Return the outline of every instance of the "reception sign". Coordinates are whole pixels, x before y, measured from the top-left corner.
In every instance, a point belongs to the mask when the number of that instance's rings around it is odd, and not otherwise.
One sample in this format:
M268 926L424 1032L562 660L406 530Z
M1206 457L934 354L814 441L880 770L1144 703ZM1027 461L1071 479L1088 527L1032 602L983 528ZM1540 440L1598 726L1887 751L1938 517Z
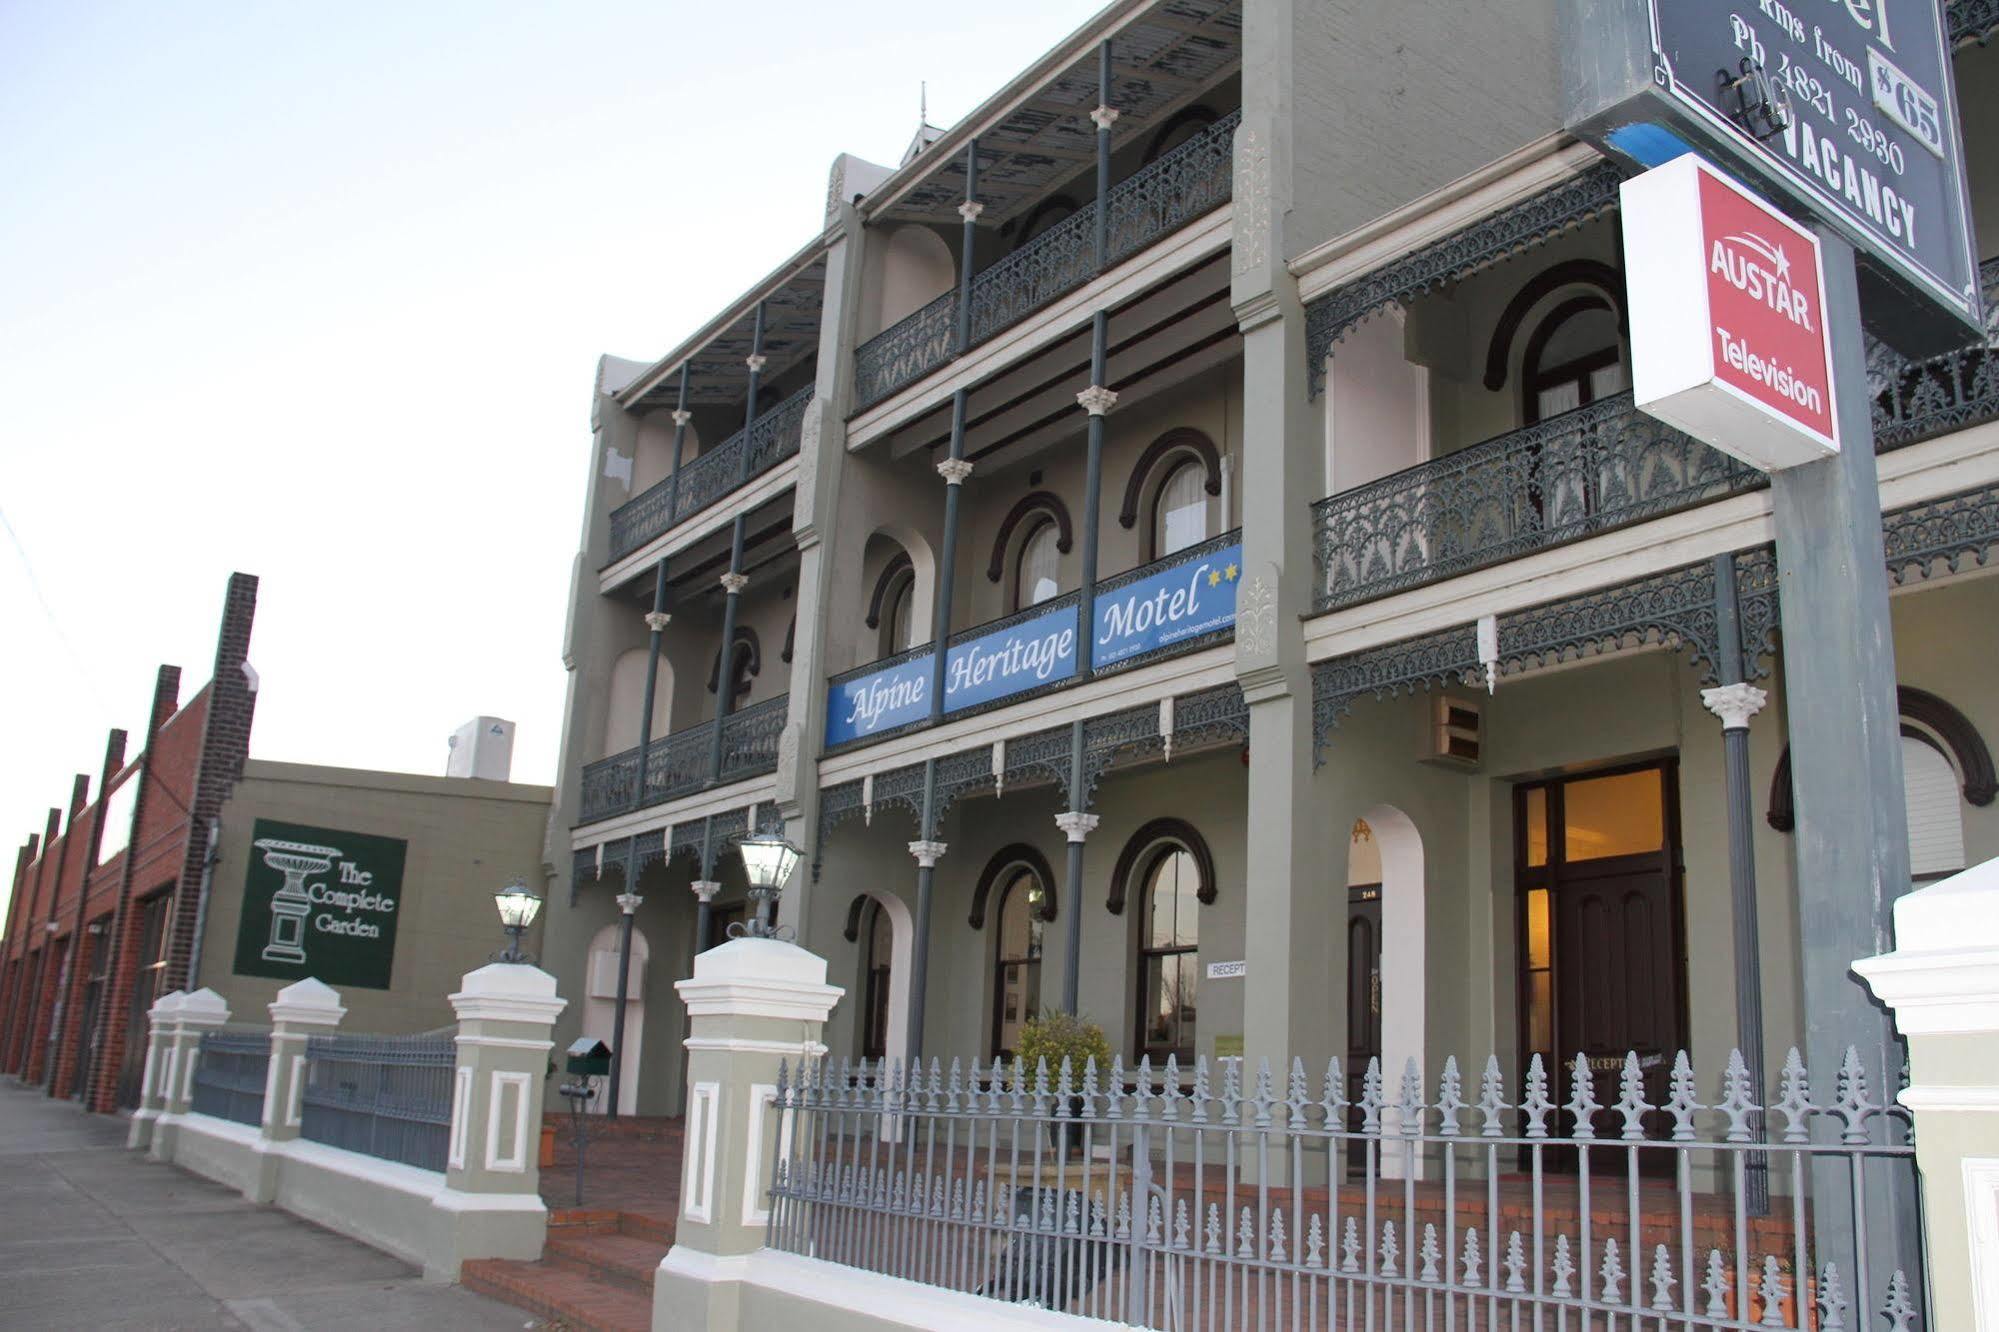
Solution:
M1623 183L1621 210L1626 254L1645 258L1630 265L1627 277L1635 400L1640 409L1766 472L1837 452L1830 331L1824 316L1824 285L1818 239L1715 169L1688 155Z
M1240 543L1190 556L1097 598L1092 617L1092 661L1099 668L1233 626L1241 569ZM1078 608L1068 605L951 646L946 657L944 715L1074 677L1079 667ZM829 686L825 743L830 748L922 720L930 715L934 653L923 653L907 661Z
M259 819L254 823L235 961L236 973L291 981L311 977L334 986L389 989L407 845L400 839Z

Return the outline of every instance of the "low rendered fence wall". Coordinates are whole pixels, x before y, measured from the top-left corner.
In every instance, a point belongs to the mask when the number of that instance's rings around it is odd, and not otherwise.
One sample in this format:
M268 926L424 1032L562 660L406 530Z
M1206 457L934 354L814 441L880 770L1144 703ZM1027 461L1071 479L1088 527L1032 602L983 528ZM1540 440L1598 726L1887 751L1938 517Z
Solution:
M308 1041L300 1134L309 1140L430 1171L445 1170L453 1097L453 1071L456 1064L455 1027L410 1036L392 1037L367 1035L316 1037Z

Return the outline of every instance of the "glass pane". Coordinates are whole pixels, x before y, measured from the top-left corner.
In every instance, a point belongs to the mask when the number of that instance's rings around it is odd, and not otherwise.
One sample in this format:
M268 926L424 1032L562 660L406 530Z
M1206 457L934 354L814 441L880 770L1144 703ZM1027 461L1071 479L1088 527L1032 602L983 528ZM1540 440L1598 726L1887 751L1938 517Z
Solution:
M903 583L896 595L892 620L892 651L899 652L913 645L911 635L913 592L913 581Z
M884 967L888 966L892 955L892 928L887 912L877 905L873 909L873 924L870 944L872 965Z
M1527 791L1523 796L1526 849L1526 864L1530 867L1540 867L1548 864L1547 788L1538 786Z
M1543 389L1537 395L1538 416L1544 419L1575 409L1581 404L1580 383L1570 382Z
M1592 401L1598 401L1622 391L1628 387L1627 372L1622 360L1592 371L1589 376Z
M1157 502L1155 518L1159 558L1199 543L1207 538L1207 504L1200 463L1188 462L1180 465L1162 486Z
M1553 1011L1551 973L1544 971L1530 973L1528 1000L1529 1011L1528 1030L1530 1053L1538 1052L1546 1056L1553 1056Z
M1000 921L999 956L1002 961L1018 961L1039 955L1040 927L1032 909L1031 889L1036 886L1033 876L1022 872L1013 878L1004 891Z
M1149 882L1150 905L1146 946L1156 948L1195 946L1198 942L1199 875L1192 855L1183 849L1176 849L1158 858Z
M1550 966L1549 940L1549 892L1545 889L1534 889L1526 895L1526 955L1528 968L1546 968Z
M1020 603L1022 608L1039 604L1058 595L1058 533L1054 522L1043 522L1028 539L1022 550L1019 580Z
M1199 973L1196 953L1185 953L1173 958L1178 967L1175 994L1177 1000L1175 1049L1183 1061L1191 1060L1194 1055Z
M1664 841L1662 771L1656 768L1573 782L1564 785L1565 860L1573 861L1659 851Z

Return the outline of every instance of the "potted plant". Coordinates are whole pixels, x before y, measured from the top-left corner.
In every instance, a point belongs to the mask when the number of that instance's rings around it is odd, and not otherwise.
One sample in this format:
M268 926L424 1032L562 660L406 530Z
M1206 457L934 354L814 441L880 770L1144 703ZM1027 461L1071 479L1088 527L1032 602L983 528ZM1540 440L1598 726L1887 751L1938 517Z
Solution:
M1087 1018L1056 1011L1028 1020L1021 1029L1016 1056L1025 1064L1029 1079L1045 1059L1052 1085L1066 1056L1070 1063L1073 1087L1080 1087L1084 1069L1090 1058L1097 1062L1100 1077L1107 1075L1112 1054L1102 1028ZM1069 1132L1070 1124L1058 1121L1050 1123L1050 1136L1057 1150L1066 1155L1079 1139ZM1080 1115L1083 1108L1081 1095L1071 1094L1068 1108L1071 1119Z

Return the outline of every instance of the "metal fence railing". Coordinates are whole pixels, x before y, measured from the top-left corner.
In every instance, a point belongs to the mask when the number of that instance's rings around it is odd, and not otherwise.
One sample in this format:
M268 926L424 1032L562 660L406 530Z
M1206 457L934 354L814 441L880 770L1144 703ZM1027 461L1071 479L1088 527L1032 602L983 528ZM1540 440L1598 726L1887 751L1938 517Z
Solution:
M438 1172L445 1170L451 1113L456 1027L407 1036L318 1036L308 1041L300 1132L305 1139Z
M1576 1058L1566 1101L1535 1056L1515 1103L1494 1059L1471 1090L1451 1060L1431 1097L1412 1062L1394 1094L1372 1060L1353 1101L1336 1059L1315 1088L1298 1060L1275 1081L1266 1063L1248 1087L1227 1059L1217 1094L1205 1059L1184 1087L1178 1065L1061 1069L902 1070L822 1062L781 1072L767 1245L869 1272L1156 1329L1593 1329L1916 1328L1924 1293L1912 1153L1902 1109L1875 1099L1853 1053L1818 1100L1794 1051L1766 1109L1739 1056L1732 1057L1708 1106L1686 1056Z
M270 1032L265 1029L218 1029L202 1034L192 1082L191 1108L197 1113L252 1126L261 1124L270 1056Z

